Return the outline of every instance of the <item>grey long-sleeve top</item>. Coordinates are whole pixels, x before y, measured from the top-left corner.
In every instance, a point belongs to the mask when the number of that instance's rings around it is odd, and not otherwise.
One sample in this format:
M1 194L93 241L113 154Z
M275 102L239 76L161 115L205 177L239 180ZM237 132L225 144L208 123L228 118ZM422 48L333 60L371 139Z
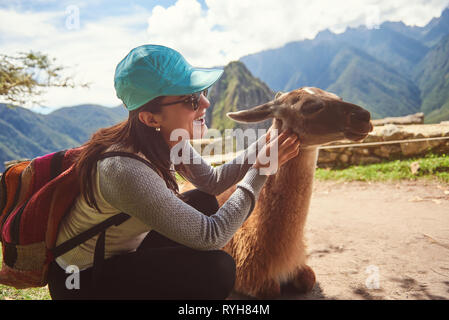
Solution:
M57 244L120 212L128 213L132 217L121 225L110 227L106 234L106 248L105 257L135 250L149 230L155 230L166 237L186 246L200 250L215 250L223 247L247 218L253 209L259 193L267 177L254 168L248 159L254 159L257 152L257 141L236 158L218 167L212 167L187 143L191 156L189 164L185 165L189 172L182 172L189 181L199 189L210 194L219 194L237 183L236 190L216 213L209 217L182 201L166 186L165 182L152 168L133 158L119 156L103 159L97 163L97 170L95 195L102 214L86 205L83 197L79 197L72 211L63 222L58 237ZM71 264L75 264L84 269L92 265L96 238L93 238L57 259L58 264L63 268Z

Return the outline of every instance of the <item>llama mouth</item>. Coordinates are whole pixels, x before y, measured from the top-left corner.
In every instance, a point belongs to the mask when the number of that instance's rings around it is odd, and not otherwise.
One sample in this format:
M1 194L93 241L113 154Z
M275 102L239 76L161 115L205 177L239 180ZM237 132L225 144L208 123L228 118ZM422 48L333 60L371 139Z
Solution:
M344 134L347 139L354 141L358 141L362 140L368 136L368 132L363 132L346 131Z

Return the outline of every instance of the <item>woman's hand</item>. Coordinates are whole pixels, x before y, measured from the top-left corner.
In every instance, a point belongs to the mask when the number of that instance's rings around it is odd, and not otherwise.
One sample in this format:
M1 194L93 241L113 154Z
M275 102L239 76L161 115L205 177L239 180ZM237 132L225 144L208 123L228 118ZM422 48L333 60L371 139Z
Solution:
M299 150L300 142L297 135L289 129L280 133L271 142L270 139L273 127L272 125L268 131L266 137L266 143L259 152L255 163L252 167L259 169L265 169L268 174L272 174L289 160L295 157L299 154ZM276 152L276 144L277 146L277 158L275 154L271 155L272 150Z

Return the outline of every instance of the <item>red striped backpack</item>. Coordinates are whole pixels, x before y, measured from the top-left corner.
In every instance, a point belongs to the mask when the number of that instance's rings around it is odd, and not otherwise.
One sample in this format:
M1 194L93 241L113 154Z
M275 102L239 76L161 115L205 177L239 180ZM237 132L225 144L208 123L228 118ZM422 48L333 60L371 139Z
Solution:
M72 205L80 193L79 184L74 168L74 160L82 148L76 148L57 152L16 164L7 168L1 177L0 190L0 234L2 245L2 268L0 272L0 283L20 289L32 287L39 287L47 285L47 276L49 265L54 259L94 236L100 234L96 243L94 258L94 274L98 274L104 257L105 230L110 226L121 224L129 218L127 214L121 213L114 216L57 246L56 242L59 225L66 213L70 211ZM149 162L132 154L117 152L109 152L102 155L99 159L119 155L130 156L142 161L151 166Z

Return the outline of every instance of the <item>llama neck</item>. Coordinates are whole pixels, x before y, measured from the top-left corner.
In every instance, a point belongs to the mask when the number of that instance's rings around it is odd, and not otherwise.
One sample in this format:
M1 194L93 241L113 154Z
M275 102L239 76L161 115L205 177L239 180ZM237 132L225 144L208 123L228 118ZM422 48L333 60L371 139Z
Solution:
M296 234L298 232L302 233L306 220L313 188L313 182L315 171L318 152L318 148L301 148L298 156L290 160L280 168L276 174L269 177L264 188L264 192L262 201L265 202L260 208L261 210L260 214L266 217L271 227L275 224L279 224L283 231L293 228Z

